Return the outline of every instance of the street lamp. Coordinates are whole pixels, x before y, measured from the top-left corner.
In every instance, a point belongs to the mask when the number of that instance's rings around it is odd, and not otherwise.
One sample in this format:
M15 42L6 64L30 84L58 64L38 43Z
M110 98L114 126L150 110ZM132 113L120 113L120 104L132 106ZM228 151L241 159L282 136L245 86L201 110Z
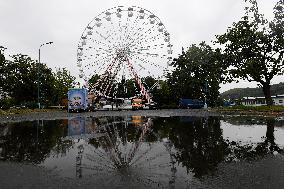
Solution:
M54 42L46 42L48 43L44 43L40 45L39 50L39 55L37 67L37 90L38 88L37 93L38 102L38 106L39 110L41 108L40 103L40 87L39 78L39 74L40 68L39 70L40 64L40 51L41 47L45 45L51 44Z

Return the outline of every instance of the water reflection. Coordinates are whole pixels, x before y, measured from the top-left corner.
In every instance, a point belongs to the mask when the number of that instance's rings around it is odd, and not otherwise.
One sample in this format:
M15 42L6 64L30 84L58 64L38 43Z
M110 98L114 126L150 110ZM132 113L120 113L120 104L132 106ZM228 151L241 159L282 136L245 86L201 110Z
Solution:
M153 188L171 186L175 186L176 178L176 169L173 154L171 150L173 146L171 142L165 138L160 140L154 135L152 130L153 126L152 118L147 118L139 116L133 116L125 118L98 118L95 122L101 124L96 124L97 129L92 132L88 132L83 135L78 136L78 134L72 137L78 139L79 146L77 146L78 152L76 159L76 176L80 178L86 176L91 176L96 179L96 182L101 183L115 184L115 186L127 186L130 188L137 187L137 184ZM82 131L85 126L86 122L82 122L80 118L72 118L69 122L68 129ZM80 143L80 139L88 140L88 143ZM179 177L178 180L186 179L185 175ZM70 136L64 138L70 140Z
M192 117L178 117L167 120L164 119L163 130L167 132L163 134L168 136L171 141L175 147L176 152L174 156L177 162L181 164L186 167L188 172L193 172L196 177L200 177L214 170L219 162L223 161L225 157L229 153L228 144L224 141L220 127L220 119L217 117L206 117L202 118Z
M0 159L6 161L29 162L42 165L48 168L55 169L64 177L91 178L101 185L137 187L168 187L172 188L189 187L196 178L201 178L205 175L214 174L220 163L244 160L253 160L261 158L268 154L283 153L284 141L278 140L284 137L283 121L272 118L232 117L221 118L217 117L143 117L139 116L121 117L89 117L79 116L69 118L65 120L47 120L4 124L0 125Z
M61 120L56 121L47 121L42 124L38 121L28 122L13 123L2 125L0 125L0 146L1 150L0 157L3 160L15 161L24 162L30 162L38 164L42 162L50 155L51 149L57 153L66 154L66 149L72 146L72 141L62 141L61 138L66 132L66 130Z
M239 127L251 127L251 125L258 127L260 123L263 127L260 129L264 130L263 135L260 141L252 143L253 142L245 142L245 143L241 140L226 140L230 147L230 153L226 160L239 160L243 159L250 160L254 160L262 157L268 154L274 154L283 153L283 143L276 144L275 133L275 127L283 127L283 120L278 121L274 118L269 117L263 118L258 119L254 117L246 117L246 119L242 119L235 117L226 118L226 122L232 124L239 125ZM266 127L265 131L264 129L265 125ZM281 138L283 138L283 134L282 136ZM256 130L258 129L253 129Z

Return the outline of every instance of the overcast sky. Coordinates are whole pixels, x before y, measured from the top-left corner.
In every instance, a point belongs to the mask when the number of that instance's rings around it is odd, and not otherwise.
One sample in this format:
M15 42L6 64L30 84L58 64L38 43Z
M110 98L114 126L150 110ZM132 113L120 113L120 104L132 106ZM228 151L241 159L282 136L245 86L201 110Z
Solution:
M0 0L0 45L6 47L5 56L21 53L28 55L34 59L38 60L38 49L41 44L52 40L54 44L45 46L41 48L41 62L46 63L50 68L61 67L67 67L71 72L71 74L77 77L79 72L76 66L76 58L77 46L80 36L87 25L92 19L105 10L119 5L126 6L138 6L149 10L155 14L163 22L170 34L174 52L174 58L181 52L181 48L191 46L189 45L203 41L209 42L216 39L214 35L223 34L230 25L240 19L244 13L244 9L245 3L241 0ZM265 14L266 18L271 19L273 7L278 0L258 0L260 11ZM237 84L231 84L221 85L221 92L237 87L256 87L256 83L241 82ZM273 84L284 80L283 76L273 79Z

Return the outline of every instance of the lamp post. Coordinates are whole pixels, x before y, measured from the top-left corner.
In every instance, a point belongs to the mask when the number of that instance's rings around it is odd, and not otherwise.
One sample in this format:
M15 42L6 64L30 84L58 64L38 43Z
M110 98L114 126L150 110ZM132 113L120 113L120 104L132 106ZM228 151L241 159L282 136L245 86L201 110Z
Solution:
M38 106L39 110L41 108L40 103L40 77L39 73L40 69L39 70L40 66L40 51L41 47L45 45L51 44L54 42L46 42L48 43L44 43L40 45L39 50L39 55L37 67L37 94L38 102Z
M208 108L207 103L207 97L206 99L207 91L207 84L208 84L206 79L205 84L205 88L204 99L205 97L204 104L204 109L207 109Z

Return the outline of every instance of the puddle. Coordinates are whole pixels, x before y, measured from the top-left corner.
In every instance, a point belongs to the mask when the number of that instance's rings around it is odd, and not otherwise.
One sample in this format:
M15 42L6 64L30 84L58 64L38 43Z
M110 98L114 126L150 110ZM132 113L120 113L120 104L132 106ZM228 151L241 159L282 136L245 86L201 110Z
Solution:
M280 119L248 117L155 117L128 116L124 117L70 117L64 120L42 120L0 124L0 161L28 162L45 167L55 172L61 177L76 179L90 179L103 186L110 186L135 188L182 188L189 187L193 183L198 184L206 176L215 174L219 164L243 161L257 161L266 155L283 153L284 143L284 121Z

